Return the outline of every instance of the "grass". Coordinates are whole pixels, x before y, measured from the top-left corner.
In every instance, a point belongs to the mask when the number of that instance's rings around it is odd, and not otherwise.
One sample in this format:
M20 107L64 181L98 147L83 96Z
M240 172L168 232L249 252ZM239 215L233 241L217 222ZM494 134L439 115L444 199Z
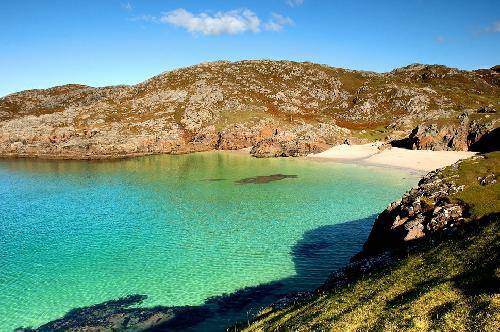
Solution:
M465 185L465 190L452 196L450 200L460 200L469 207L469 223L454 236L438 244L432 244L413 252L392 265L376 271L370 275L356 279L349 285L321 293L286 308L265 313L243 331L448 331L498 331L500 325L499 266L500 240L500 188L498 183L486 186L481 185L478 177L482 178L493 173L497 180L500 169L500 152L485 154L485 159L470 159L461 163L459 167L449 167L443 170L441 175L444 181L453 181L458 185ZM422 203L433 205L434 201L430 200Z
M497 215L489 224L417 253L413 253L392 266L353 282L351 285L316 296L294 306L265 315L243 331L331 331L496 331L500 322L500 298L498 294L499 271L498 264L500 240L499 235L499 219Z
M390 133L392 131L386 128L388 127L384 126L379 126L373 129L369 129L356 132L353 133L353 137L354 136L361 139L365 139L371 142L386 140L385 139Z
M480 218L489 214L500 211L500 181L499 177L500 171L500 151L495 151L484 155L485 159L479 160L469 159L461 163L457 170L450 167L446 168L442 173L442 177L452 179L456 184L465 186L464 190L450 197L451 201L461 201L467 205L469 209L470 219ZM479 178L483 178L493 173L497 183L493 185L485 186L481 185Z

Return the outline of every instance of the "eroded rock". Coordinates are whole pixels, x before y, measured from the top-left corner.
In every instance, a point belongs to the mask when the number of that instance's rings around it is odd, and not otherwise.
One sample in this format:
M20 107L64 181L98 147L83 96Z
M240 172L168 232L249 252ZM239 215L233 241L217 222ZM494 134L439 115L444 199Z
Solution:
M454 177L443 179L441 175L441 169L429 173L421 179L417 187L413 188L403 195L401 200L391 203L377 218L367 241L364 246L364 253L374 253L394 248L402 248L411 242L425 238L429 239L455 227L463 223L467 209L462 203L450 203L449 197L465 189L464 185L455 185ZM461 161L451 166L457 168Z

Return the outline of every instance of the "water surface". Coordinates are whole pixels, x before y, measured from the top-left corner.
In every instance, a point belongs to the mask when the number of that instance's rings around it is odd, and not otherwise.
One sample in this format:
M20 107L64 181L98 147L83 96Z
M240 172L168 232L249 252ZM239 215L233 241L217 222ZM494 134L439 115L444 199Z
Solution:
M68 161L0 160L0 331L9 330L19 326L36 326L59 317L72 308L91 305L131 294L144 294L148 296L144 306L202 305L207 298L262 284L279 282L279 293L309 289L319 286L332 269L338 268L360 249L371 227L373 216L417 182L417 177L408 172L366 167L287 159L257 159L242 155L221 152L173 156L151 156L127 160L102 162ZM245 316L247 312L234 312L223 317L214 317L209 324L214 328ZM244 179L279 174L270 181L240 181ZM255 303L245 308L257 310Z

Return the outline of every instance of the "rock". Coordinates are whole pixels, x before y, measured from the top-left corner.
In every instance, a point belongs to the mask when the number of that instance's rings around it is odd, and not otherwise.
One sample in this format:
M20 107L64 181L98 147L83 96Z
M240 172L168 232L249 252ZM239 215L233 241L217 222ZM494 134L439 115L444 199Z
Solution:
M489 105L485 107L480 107L477 111L477 113L488 113L492 114L497 113L497 110L492 106L494 105Z
M241 128L237 126L233 127L220 132L217 147L217 149L224 150L233 150L240 149L252 146L254 139L254 134L250 132L245 128Z
M282 141L274 138L272 139L268 139L261 141L254 146L250 152L253 156L262 158L271 157L293 157L304 156L313 153L319 153L328 149L331 146L323 142L313 142L302 140L298 140Z
M391 142L391 145L416 150L442 150L465 151L469 150L483 152L493 151L498 145L497 141L493 138L486 138L491 134L498 135L497 130L492 122L488 123L479 123L475 121L471 122L467 113L463 113L458 119L459 123L455 125L444 125L440 126L436 124L423 125L418 125L407 138Z
M130 306L141 303L147 296L141 295L131 295L126 297L82 308L76 308L70 311L63 317L45 324L35 329L29 328L19 328L15 331L23 332L64 331L76 330L87 331L137 330L144 330L166 322L176 317L176 311L170 308L165 307L147 308L129 308Z
M483 186L493 185L493 184L497 183L496 176L495 174L490 174L485 177L479 177L478 179L479 183Z
M205 63L164 73L137 85L95 88L81 85L67 85L48 89L23 91L0 98L0 157L34 157L72 159L92 159L115 158L162 153L176 154L217 149L236 149L255 147L255 156L297 156L322 151L327 145L368 143L354 136L353 132L366 136L378 127L384 127L384 136L397 139L406 136L415 124L422 124L408 140L408 147L418 149L464 150L473 146L475 150L490 149L495 145L494 138L483 139L498 127L496 113L497 103L484 107L474 114L474 119L463 119L463 125L451 124L462 109L476 109L487 100L495 101L500 93L500 76L496 70L464 71L443 66L415 64L386 73L379 74L371 72L346 70L317 64L264 60L260 61L217 62ZM451 89L436 89L445 83ZM486 119L491 120L491 125L485 123Z
M382 143L382 144L378 146L378 150L381 151L388 150L392 148L392 145L389 143L387 142L386 142Z
M253 156L262 158L275 157L281 157L285 155L282 144L278 142L271 139L267 139L260 142L253 147L250 152Z
M235 181L238 184L265 184L270 182L277 181L289 178L296 178L299 176L295 175L275 174L271 175L265 176L259 176L247 178Z
M477 132L473 132L469 133L468 140L469 146L469 150L479 152L490 152L500 150L500 128L496 128L491 131L489 126L484 129L478 128Z
M401 200L390 204L376 219L371 232L363 248L363 253L372 254L395 248L403 248L407 245L418 240L433 238L448 230L452 224L455 226L463 223L466 209L461 203L449 203L449 196L464 190L465 186L456 186L453 180L456 177L442 178L441 169L429 173L420 180L418 186L405 193ZM480 183L492 182L495 176L488 175L487 177L478 179ZM461 161L449 167L456 169Z

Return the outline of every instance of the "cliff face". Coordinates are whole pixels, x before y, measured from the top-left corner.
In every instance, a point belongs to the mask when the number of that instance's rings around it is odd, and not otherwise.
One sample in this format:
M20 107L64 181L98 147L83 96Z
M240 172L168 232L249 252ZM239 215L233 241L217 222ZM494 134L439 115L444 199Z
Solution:
M164 73L137 85L96 88L79 85L67 85L44 90L32 90L16 93L0 99L0 156L34 156L61 158L108 158L155 153L182 153L215 149L235 149L251 147L256 156L294 156L321 151L348 138L363 141L377 139L391 140L405 138L416 125L435 126L460 124L458 117L466 110L470 115L470 125L487 129L456 134L460 137L460 143L446 144L451 149L465 149L461 138L476 133L482 135L498 127L498 115L496 111L500 105L500 73L494 70L462 71L442 66L413 65L382 74L333 68L317 64L280 61L241 61L208 63ZM411 146L417 148L434 148L421 140ZM418 129L419 133L427 133L427 129ZM441 139L445 134L433 135Z
M410 134L408 138L392 142L393 146L398 146L410 149L427 150L473 151L486 152L495 151L500 149L499 131L498 127L495 127L495 121L482 123L475 120L471 120L468 112L461 114L458 118L459 122L456 124L449 124L439 125L435 123L426 125L426 124L418 125Z

